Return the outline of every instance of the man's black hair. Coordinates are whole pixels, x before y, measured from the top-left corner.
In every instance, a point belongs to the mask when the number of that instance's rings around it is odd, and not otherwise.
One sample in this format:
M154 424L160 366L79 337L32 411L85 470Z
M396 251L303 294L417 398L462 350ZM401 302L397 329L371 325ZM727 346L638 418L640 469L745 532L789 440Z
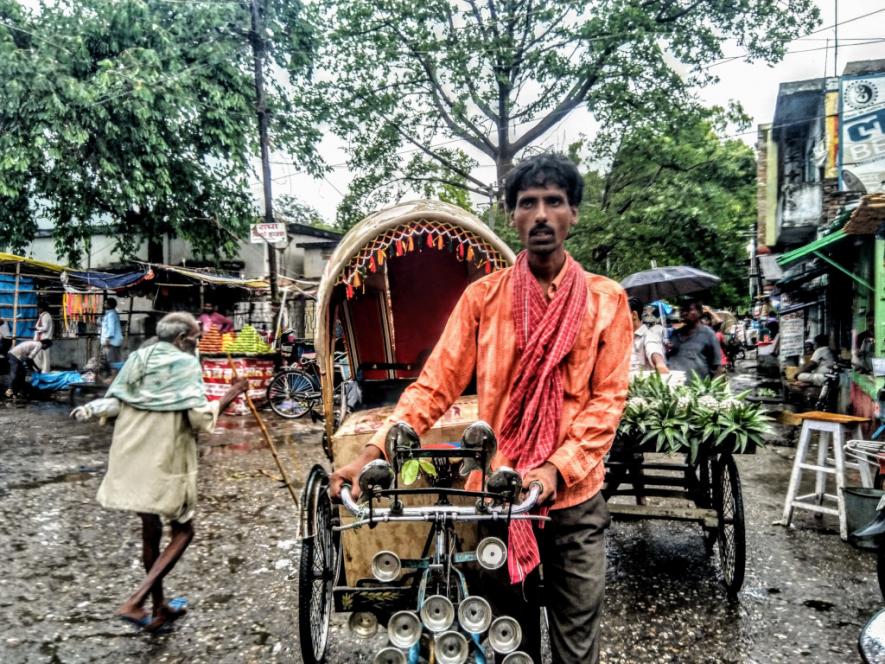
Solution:
M644 309L643 303L638 297L632 296L628 298L628 302L631 312L634 312L641 317Z
M107 297L106 303L107 307L111 309L115 308L117 304L117 300L113 297L109 297L108 299Z
M814 337L814 342L817 347L824 347L829 345L829 336L826 334L819 334Z
M542 153L520 161L508 174L505 181L505 203L508 210L512 211L515 207L519 192L534 187L557 186L563 189L566 193L570 206L577 207L582 199L584 184L583 180L575 164L562 154L554 153Z
M40 343L41 343L44 349L51 347L53 344L51 340L47 339L42 339Z
M689 299L684 303L683 307L687 309L691 308L695 308L699 315L703 315L705 313L703 307L704 306L702 301L698 299Z

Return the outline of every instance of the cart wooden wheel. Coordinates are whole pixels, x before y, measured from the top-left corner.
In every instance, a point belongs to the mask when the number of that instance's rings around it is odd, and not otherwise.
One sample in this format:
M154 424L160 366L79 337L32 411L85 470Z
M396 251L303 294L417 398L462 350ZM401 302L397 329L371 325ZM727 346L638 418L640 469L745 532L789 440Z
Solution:
M274 412L281 417L292 419L301 417L308 412L316 399L317 387L308 374L299 370L286 370L274 376L268 386L266 393L269 404Z
M328 491L328 474L321 466L315 465L308 475L302 500L302 544L298 585L299 594L298 611L299 634L302 657L305 664L323 664L325 658L330 618L333 608L333 590L338 557L339 536L332 529L332 514Z
M718 528L717 541L724 583L730 597L736 596L744 581L746 557L745 522L739 474L733 456L729 454L719 456L713 463L713 499L718 518Z

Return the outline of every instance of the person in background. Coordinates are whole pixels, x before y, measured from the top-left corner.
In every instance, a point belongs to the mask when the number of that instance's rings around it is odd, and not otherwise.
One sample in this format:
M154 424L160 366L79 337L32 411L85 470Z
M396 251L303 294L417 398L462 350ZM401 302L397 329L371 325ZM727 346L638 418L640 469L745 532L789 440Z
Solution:
M12 345L12 333L9 325L6 320L0 317L0 356L6 357Z
M216 305L210 302L205 302L202 309L202 313L198 319L201 328L204 333L214 328L223 333L233 331L233 323L231 319L219 313Z
M826 380L826 375L832 368L836 362L835 356L829 346L829 337L825 334L819 334L814 339L815 349L812 354L811 359L800 367L796 377L797 381L818 386L823 385Z
M629 297L628 302L631 313L633 332L633 336L630 373L645 371L655 371L659 374L668 374L663 344L658 332L642 323L641 317L644 309L643 303L637 297Z
M49 311L49 307L47 301L41 300L38 304L38 318L34 330L34 341L51 340L54 338L54 325L52 317ZM48 350L44 349L39 353L35 363L36 367L40 372L45 373L50 370L50 359Z
M101 321L100 345L103 364L107 363L112 373L114 372L114 366L122 361L122 351L123 335L119 315L116 309L117 302L115 298L109 297L105 302L105 312Z
M683 325L672 334L671 339L672 348L668 357L668 365L671 370L683 371L687 374L694 374L702 378L720 375L724 369L719 343L712 329L701 323L701 319L704 313L702 303L697 300L691 300L681 307L681 318Z
M721 329L722 325L722 321L715 313L707 308L701 318L701 323L712 329L720 346L721 360L722 366L728 367L727 356L725 352L725 336Z
M5 394L7 398L23 395L27 367L35 367L36 359L52 345L52 341L45 339L39 341L24 341L9 351L8 357L10 368L10 385Z
M136 512L142 520L143 563L147 575L139 587L118 609L117 616L149 631L157 631L183 615L186 611L182 597L167 603L162 582L184 553L194 536L193 520L197 499L197 461L196 432L212 432L219 414L249 386L246 377L237 378L220 400L211 402L207 400L200 363L194 355L201 332L195 319L189 313L174 313L166 316L157 323L157 342L147 342L131 354L104 397L72 411L71 415L79 420L116 418L106 474L98 491L97 500L104 508ZM172 534L170 542L161 553L160 546L163 530L162 517L170 521ZM144 608L148 596L152 601L152 612Z

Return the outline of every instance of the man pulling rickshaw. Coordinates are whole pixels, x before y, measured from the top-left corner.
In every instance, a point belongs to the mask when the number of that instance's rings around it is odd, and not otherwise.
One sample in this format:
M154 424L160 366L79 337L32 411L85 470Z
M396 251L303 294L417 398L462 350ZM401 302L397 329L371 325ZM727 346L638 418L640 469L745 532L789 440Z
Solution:
M524 488L535 482L542 485L540 499L550 519L541 529L533 529L529 521L512 521L508 528L507 579L500 578L487 592L493 606L505 606L524 628L523 650L540 662L539 592L539 563L544 573L542 600L547 607L554 662L598 662L605 567L604 534L610 519L601 491L604 477L603 458L612 444L626 395L633 332L626 296L620 286L607 278L585 272L564 250L564 241L576 222L584 184L575 166L563 156L544 154L522 161L507 178L505 199L510 218L524 248L513 266L476 281L465 290L416 382L406 389L392 415L353 461L341 467L329 478L332 497L340 497L342 486L351 485L358 495L358 475L368 462L384 457L385 437L393 422L404 421L420 434L429 429L461 394L475 374L480 418L491 423L500 440L493 467L511 466L522 475Z

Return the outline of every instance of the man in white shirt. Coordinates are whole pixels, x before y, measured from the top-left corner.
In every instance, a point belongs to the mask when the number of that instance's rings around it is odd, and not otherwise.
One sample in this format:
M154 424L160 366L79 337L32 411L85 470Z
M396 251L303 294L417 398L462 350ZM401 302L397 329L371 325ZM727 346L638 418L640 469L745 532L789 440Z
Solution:
M53 340L54 325L52 317L50 313L48 304L44 301L38 302L38 319L35 326L34 341ZM50 359L48 350L44 349L38 356L35 361L36 366L41 372L45 373L50 370Z
M645 371L655 371L661 375L669 373L665 359L663 344L659 333L642 323L641 318L644 308L642 302L636 297L628 298L634 333L631 360L631 375Z
M51 340L45 339L40 341L27 341L19 344L10 351L8 356L10 367L10 386L6 392L7 399L17 395L22 395L27 366L33 365L40 354L46 351L52 344Z
M808 383L819 386L823 385L826 380L826 375L836 363L835 357L829 346L829 340L828 335L822 334L815 337L815 349L809 361L800 368L796 378L799 382Z

